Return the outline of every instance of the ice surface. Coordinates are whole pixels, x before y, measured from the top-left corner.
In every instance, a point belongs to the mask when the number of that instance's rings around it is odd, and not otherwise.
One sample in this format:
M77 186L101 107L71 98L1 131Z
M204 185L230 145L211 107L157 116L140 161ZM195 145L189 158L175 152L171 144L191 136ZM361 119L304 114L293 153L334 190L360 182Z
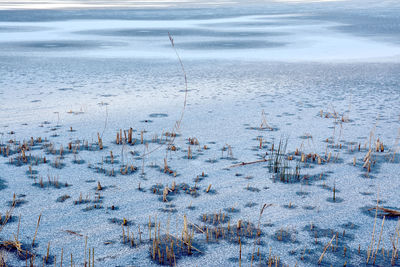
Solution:
M50 254L59 264L62 248L65 265L69 265L71 253L75 265L82 265L85 258L85 235L88 239L87 248L95 248L95 266L158 266L151 258L148 221L160 221L162 237L168 232L181 237L185 214L190 223L227 230L227 219L234 228L240 219L246 227L257 227L262 204L268 204L260 220L260 239L244 235L242 241L242 266L250 266L253 251L261 251L264 262L269 252L291 266L307 266L316 265L326 243L338 232L336 251L328 250L322 264L357 266L364 264L374 225L374 211L369 211L379 198L381 206L400 210L399 156L400 73L397 5L393 2L380 3L370 9L351 1L347 3L286 4L229 6L222 8L114 10L0 11L0 211L2 218L13 203L13 193L16 206L12 217L0 233L0 241L12 239L18 228L18 216L21 215L19 240L29 248L35 233L38 216L43 213L33 251L37 254L36 263L41 265L50 241ZM180 253L177 266L238 266L239 246L232 235L224 240L207 242L204 234L197 230L193 245L203 252L190 256ZM279 178L284 167L275 175L267 161L241 166L240 163L273 158L280 139L287 143L285 157L293 157L286 167L290 172L300 163L300 181L293 177L292 183L282 183ZM172 150L156 143L160 136L172 130L182 111L185 92L184 77L175 53L169 42L168 32L174 35L175 46L182 59L188 79L187 107ZM387 254L392 247L391 239L398 220L386 218L381 244ZM123 242L121 225L124 219L137 240L140 225L142 243L133 248ZM369 172L363 166L370 145L375 148L378 137L384 148L384 152L373 152L373 166ZM116 145L116 134L131 127L135 144ZM296 149L307 154L317 154L328 161L302 163ZM13 266L26 265L16 253L6 252L7 264ZM222 212L226 218L219 224L202 218ZM174 181L177 189L170 192L163 203L163 188L172 186ZM377 265L387 265L390 261L378 253ZM379 215L374 238L379 234L382 219ZM26 141L25 151L27 160L22 157L21 144ZM99 150L98 133L102 138L104 148ZM135 168L125 170L122 166L131 165ZM155 150L144 158L143 153ZM168 170L163 167L167 158Z

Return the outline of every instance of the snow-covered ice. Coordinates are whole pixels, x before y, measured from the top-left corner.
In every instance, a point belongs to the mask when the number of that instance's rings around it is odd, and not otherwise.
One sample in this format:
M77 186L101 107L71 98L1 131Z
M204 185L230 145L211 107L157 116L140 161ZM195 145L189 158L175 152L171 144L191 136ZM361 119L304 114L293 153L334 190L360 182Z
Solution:
M241 266L258 265L261 257L262 266L268 266L269 255L287 266L316 266L326 244L335 236L322 261L322 266L365 266L375 221L375 206L400 211L399 155L400 121L400 31L399 4L389 1L360 5L360 1L297 3L259 1L253 4L227 3L222 7L176 8L39 10L0 10L0 210L2 223L6 212L14 206L12 216L0 231L1 248L19 232L18 240L35 255L35 265L42 265L50 242L48 265L59 264L63 254L63 264L81 266L93 248L95 266L158 266L158 255L153 255L154 233L162 240L167 234L180 238L183 234L185 215L193 235L193 256L175 247L177 266L239 266L240 247L237 238L241 236ZM383 216L379 213L376 222L373 245L376 265L389 266L399 238L398 217L386 217L380 238ZM0 249L8 266L26 266L25 254ZM185 98L185 84L182 70L167 33L173 34L175 47L183 63L188 81L187 102L181 123L177 129ZM41 218L34 246L31 246L40 213ZM280 140L288 146L277 155ZM127 241L127 231L134 235L134 244ZM117 134L123 141L117 145ZM100 150L99 135L104 146ZM237 229L239 219L242 227Z

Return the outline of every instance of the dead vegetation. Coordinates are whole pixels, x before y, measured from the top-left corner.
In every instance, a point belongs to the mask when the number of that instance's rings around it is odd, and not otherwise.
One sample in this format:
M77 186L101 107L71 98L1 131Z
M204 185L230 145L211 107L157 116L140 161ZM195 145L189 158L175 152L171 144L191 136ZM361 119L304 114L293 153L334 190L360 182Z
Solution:
M19 240L19 225L18 227L18 231L13 239L7 240L0 240L0 261L3 265L0 264L0 266L7 266L6 261L6 255L5 251L13 253L16 253L19 258L28 261L26 262L30 261L30 266L33 266L34 262L35 255L26 245L22 244ZM0 226L0 234L7 223L10 219L15 207L15 203L6 213L6 215ZM37 233L37 229L36 228L35 238ZM39 226L40 216L39 218L38 224ZM32 243L34 245L34 239ZM20 219L19 222L20 225ZM14 196L15 198L15 193Z
M376 210L377 212L377 216L384 217L400 217L400 211L398 210L386 208L376 206L378 207L375 207L368 209L369 211Z

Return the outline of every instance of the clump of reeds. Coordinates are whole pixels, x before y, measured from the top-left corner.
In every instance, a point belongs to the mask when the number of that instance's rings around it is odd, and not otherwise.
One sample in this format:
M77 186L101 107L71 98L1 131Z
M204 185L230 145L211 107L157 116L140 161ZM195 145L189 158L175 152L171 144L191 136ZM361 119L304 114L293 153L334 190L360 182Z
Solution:
M161 235L161 224L155 220L154 225L154 229L153 234L150 219L149 222L149 238L152 243L152 245L149 250L150 254L150 258L155 262L162 265L167 265L174 266L181 257L194 255L202 253L195 245L194 238L195 232L194 228L190 226L186 216L184 216L182 233L180 237L169 233L168 226L166 233Z
M164 158L164 167L159 169L161 170L159 171L161 171L167 174L172 175L175 177L177 176L177 172L173 170L169 167L167 162L167 158Z
M199 189L196 184L193 186L189 186L188 184L184 183L177 184L173 181L171 186L165 186L161 184L157 184L152 186L151 189L152 193L158 195L162 196L163 197L159 199L163 201L164 202L168 202L172 196L176 195L182 192L186 194L193 196L191 197L195 197L199 196Z
M85 198L84 198L82 193L81 192L78 199L73 201L74 205L84 204L86 203L90 203L91 201L88 193Z
M54 176L48 175L47 177L47 181L44 181L42 177L40 175L38 183L37 181L36 183L36 178L34 185L38 186L41 188L47 188L51 187L58 188L71 186L67 183L63 183L59 182L59 178L58 176Z
M226 223L230 220L230 217L226 214L221 211L217 212L208 214L203 214L201 217L201 221L204 223L214 225L214 226Z
M248 221L238 220L235 224L231 224L229 218L226 227L225 224L227 222L222 222L220 218L218 218L211 224L206 221L205 225L195 226L195 230L201 233L205 236L207 242L216 242L224 240L238 244L239 244L239 238L242 242L247 239L252 239L260 241L259 237L262 235L261 229ZM205 217L206 220L210 218L209 217Z
M28 259L30 266L35 266L35 254L31 251L30 247L27 246L19 241L19 237L20 219L19 220L17 233L14 235L14 239L2 241L0 241L0 251L3 251L3 249L9 252L15 252L19 258L25 260L28 265ZM7 222L10 218L15 206L15 203L6 213L6 217L0 225L0 232L2 231ZM41 217L41 214L38 219L36 228L31 247L35 246L34 245ZM5 257L2 255L0 255L0 263L5 263ZM0 265L1 266L8 266L6 265Z
M21 151L16 157L13 157L9 158L9 164L19 167L19 166L28 165L34 165L36 166L40 164L46 164L47 162L47 160L45 156L41 157L40 156L36 156L29 154L30 155L25 154L25 151Z
M330 152L326 158L326 159L316 153L310 153L306 154L302 152L301 152L300 158L300 162L304 163L304 164L308 163L312 163L320 165L327 163L331 160L332 155L331 152ZM295 156L298 156L300 153L298 149L297 148L294 154L294 155ZM294 157L293 156L293 155L289 155L288 158L289 160L293 160Z
M59 169L63 168L66 165L62 162L63 158L64 157L58 156L57 156L54 161L51 165L53 167Z
M188 138L188 143L191 145L199 145L199 142L197 138L195 137L192 137Z
M124 144L134 145L137 141L137 139L133 139L133 128L129 128L128 130L124 130L120 129L116 134L116 142L114 142L118 145L126 145ZM142 130L141 135L140 142L142 145L144 141L143 137L143 133L144 133Z
M372 149L369 149L369 150L365 156L364 155L363 163L364 161L363 168L365 168L368 174L369 173L371 172L371 165L372 167L375 163L375 160L374 162L372 155L373 157L373 153Z
M273 255L270 247L269 252L262 252L258 246L257 252L252 253L251 258L251 265L249 266L268 267L283 267L288 266L283 262L279 256ZM296 265L293 266L297 266L297 263Z
M0 145L0 155L4 155L2 156L7 157L10 155L10 146L8 145L5 147L1 147Z
M293 169L290 163L293 158L290 158L286 153L287 144L287 140L280 139L280 140L276 149L273 143L270 152L267 159L269 172L273 173L274 180L276 177L282 182L287 183L300 182L302 177L300 173L301 169L300 163L301 161L297 161L295 166ZM303 161L303 154L302 155L302 159Z
M366 258L366 264L369 264L371 261L375 266L375 264L379 250L383 251L382 252L382 259L385 263L385 250L383 245L381 249L380 245L382 240L382 234L384 229L385 217L398 217L400 216L400 212L395 210L379 207L379 195L378 195L376 207L369 210L375 209L375 216L372 235L371 236L371 241L368 247ZM398 260L398 256L400 233L400 219L399 217L398 223L391 237L391 241L392 245L391 252L388 248L386 252L387 257L391 255L390 259L390 263L392 266L396 265L396 261ZM376 226L378 214L383 217L379 238L375 249L376 235L375 237ZM378 211L382 213L380 214L378 212Z
M224 159L234 159L232 148L229 144L225 144L221 150L222 153L221 158Z
M98 166L93 166L92 164L88 164L88 168L93 169L98 173L101 173L108 176L114 177L118 173L118 169L117 168L117 172L114 168L108 169L103 166L104 165ZM122 167L122 173L120 168L121 175L134 173L137 169L137 168L132 165L126 165ZM126 174L125 171L125 170L127 170Z
M297 232L294 228L288 227L284 228L280 228L277 232L276 230L275 236L276 240L284 242L288 242L295 243L297 239Z
M24 259L25 260L29 259L32 265L30 266L34 266L33 263L33 259L35 255L34 253L29 250L26 246L16 239L12 240L0 241L0 248L4 249L10 252L16 252L20 259Z
M273 129L267 122L266 115L263 109L262 112L261 116L262 118L260 128L262 130L267 129L271 131L273 131Z
M129 224L125 219L120 223L122 228L122 243L130 246L131 247L138 247L142 242L141 237L141 233L140 226L138 226L138 232L136 236L135 235L134 231L130 231Z
M137 171L137 167L136 167L131 164L126 164L125 166L121 166L120 168L120 172L122 175L126 175L131 174Z
M271 151L269 158L269 168L270 172L274 173L278 173L282 168L284 164L284 161L286 157L285 155L287 144L287 140L285 141L284 142L281 138L278 145L278 149L275 149L274 144L272 144Z

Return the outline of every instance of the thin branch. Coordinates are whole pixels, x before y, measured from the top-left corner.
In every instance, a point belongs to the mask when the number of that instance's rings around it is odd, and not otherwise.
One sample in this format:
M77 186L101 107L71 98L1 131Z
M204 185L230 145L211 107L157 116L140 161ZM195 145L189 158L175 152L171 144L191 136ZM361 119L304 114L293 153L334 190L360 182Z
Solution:
M241 166L249 165L253 164L260 163L268 161L268 159L263 159L261 160L254 161L248 162L243 162L229 166L228 168L233 168Z
M183 63L175 46L174 40L172 35L168 32L169 39L172 47L177 57L181 67L183 73L185 85L185 91L183 107L181 113L179 120L177 121L176 122L173 128L172 133L176 133L176 131L179 131L184 115L187 103L188 87L187 77L185 69ZM165 145L168 142L165 142L151 150L141 156L143 158L152 153L156 151ZM174 143L176 136L176 134L172 134L172 138L171 139L168 143L168 147L172 145Z

